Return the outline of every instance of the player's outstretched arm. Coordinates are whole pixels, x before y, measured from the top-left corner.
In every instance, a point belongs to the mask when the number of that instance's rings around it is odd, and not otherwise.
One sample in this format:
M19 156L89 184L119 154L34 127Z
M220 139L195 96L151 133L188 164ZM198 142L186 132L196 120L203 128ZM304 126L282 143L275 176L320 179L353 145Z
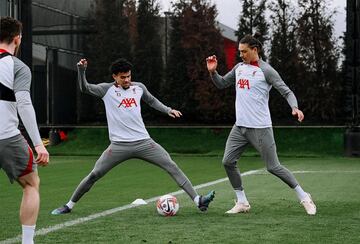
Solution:
M134 83L134 84L138 84L143 90L142 100L148 104L148 105L157 110L163 113L169 114L170 113L172 109L161 102L155 97L151 94L143 83L135 82Z
M236 66L229 72L224 76L219 75L216 70L217 68L218 63L217 58L215 55L213 55L206 58L207 70L208 68L209 73L214 84L217 88L222 89L228 87L233 84L234 84L235 80L235 68Z
M86 69L88 65L88 61L86 59L82 59L77 63L78 71L78 80L81 93L82 92L98 97L102 98L106 93L107 89L104 89L104 87L100 85L94 84L90 84L87 82L86 75Z
M282 79L278 72L272 67L269 65L267 65L262 69L264 73L266 81L274 87L281 95L283 97L287 100L288 103L291 108L296 108L298 107L298 103L295 95Z

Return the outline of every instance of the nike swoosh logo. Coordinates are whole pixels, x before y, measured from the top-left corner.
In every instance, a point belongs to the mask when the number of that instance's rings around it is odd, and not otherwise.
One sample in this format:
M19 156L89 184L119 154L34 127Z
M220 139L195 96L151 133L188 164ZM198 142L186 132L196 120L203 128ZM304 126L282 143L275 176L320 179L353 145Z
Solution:
M168 212L168 214L171 210L169 200L167 200L167 207L166 212Z

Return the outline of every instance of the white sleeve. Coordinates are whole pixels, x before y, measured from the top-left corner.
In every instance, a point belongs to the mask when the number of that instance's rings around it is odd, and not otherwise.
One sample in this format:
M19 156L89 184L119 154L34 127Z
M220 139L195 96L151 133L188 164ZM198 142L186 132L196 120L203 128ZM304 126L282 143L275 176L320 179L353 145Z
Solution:
M17 104L17 109L20 117L23 123L28 134L31 139L34 146L42 145L42 141L39 132L37 124L35 112L31 101L30 94L28 91L19 91L15 93Z

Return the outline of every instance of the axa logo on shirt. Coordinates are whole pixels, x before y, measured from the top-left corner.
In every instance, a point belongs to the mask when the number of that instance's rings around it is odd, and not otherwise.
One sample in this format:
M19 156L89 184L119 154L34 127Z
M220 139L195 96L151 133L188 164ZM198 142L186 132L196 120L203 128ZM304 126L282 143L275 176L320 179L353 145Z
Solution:
M245 86L247 86L247 89L250 89L250 84L248 79L241 79L237 82L237 86L238 85L240 89L245 89Z
M135 98L126 98L122 99L122 100L118 106L119 107L130 108L134 106L137 107L137 104Z

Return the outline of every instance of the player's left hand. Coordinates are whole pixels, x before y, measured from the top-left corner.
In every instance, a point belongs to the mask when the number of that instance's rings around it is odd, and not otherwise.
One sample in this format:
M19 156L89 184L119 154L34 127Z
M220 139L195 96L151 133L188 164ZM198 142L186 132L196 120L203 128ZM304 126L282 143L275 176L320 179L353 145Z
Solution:
M299 122L302 122L304 118L304 115L302 111L295 107L295 108L292 109L292 115L297 117Z
M174 109L172 109L169 113L168 115L173 118L181 117L182 115L183 114L179 111Z

